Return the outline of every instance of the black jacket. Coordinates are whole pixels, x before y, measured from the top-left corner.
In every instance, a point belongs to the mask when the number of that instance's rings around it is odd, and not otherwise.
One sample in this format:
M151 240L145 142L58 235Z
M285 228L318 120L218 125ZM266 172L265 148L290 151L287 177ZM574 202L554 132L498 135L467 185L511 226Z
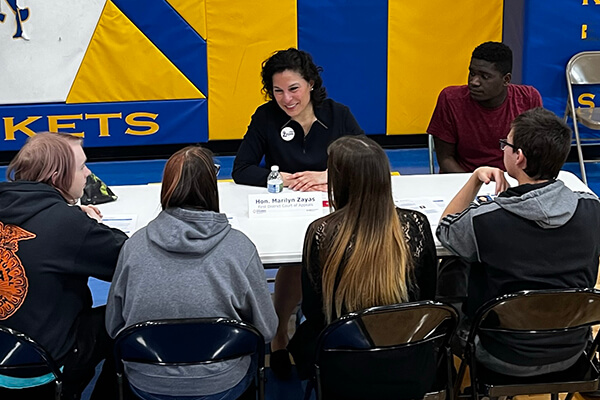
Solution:
M74 322L79 314L92 306L92 298L87 283L89 277L111 281L120 249L127 237L125 233L108 227L90 218L78 206L70 206L55 188L43 183L27 182L0 182L0 323L29 335L49 351L53 358L60 362L75 343Z
M236 156L233 167L232 176L236 183L257 186L266 186L267 178L271 165L278 165L281 172L293 173L304 171L324 171L327 167L327 146L336 139L342 136L364 134L348 107L327 98L320 106L314 108L316 119L306 137L300 124L289 117L273 100L262 105L256 110ZM293 137L287 141L282 138L282 131L286 126L293 129ZM264 155L265 161L265 167L259 166Z
M481 204L472 203L464 212L444 217L437 228L437 235L441 243L453 253L471 263L468 287L468 297L464 309L467 317L472 318L476 312L485 302L501 295L524 290L579 288L592 288L596 283L600 250L600 203L594 194L572 191L560 181L551 180L545 183L520 185L501 193L494 201ZM482 345L490 354L508 363L529 366L559 362L574 356L584 347L587 336L587 329L561 335L550 334L545 341L540 333L534 342L515 335L511 336L505 334L499 337L488 334L480 337Z

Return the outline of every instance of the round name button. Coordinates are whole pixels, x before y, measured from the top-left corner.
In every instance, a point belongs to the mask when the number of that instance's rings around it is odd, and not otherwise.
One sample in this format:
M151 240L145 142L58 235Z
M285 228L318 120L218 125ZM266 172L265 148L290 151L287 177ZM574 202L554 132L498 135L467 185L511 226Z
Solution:
M284 127L281 131L281 138L285 141L290 141L294 138L295 134L295 132L293 128L289 127Z

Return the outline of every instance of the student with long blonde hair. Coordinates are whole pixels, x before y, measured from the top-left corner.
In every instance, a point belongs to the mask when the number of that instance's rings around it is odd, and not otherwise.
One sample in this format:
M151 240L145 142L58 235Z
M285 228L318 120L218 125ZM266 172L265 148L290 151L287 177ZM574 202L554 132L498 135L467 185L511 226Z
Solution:
M302 278L302 311L306 320L298 329L288 347L294 357L301 378L307 378L318 334L328 323L349 312L371 307L434 298L435 292L437 262L434 242L429 223L425 215L415 211L396 208L392 196L389 162L385 153L379 145L365 136L345 136L332 143L328 150L328 193L332 213L313 222L308 228L304 244Z

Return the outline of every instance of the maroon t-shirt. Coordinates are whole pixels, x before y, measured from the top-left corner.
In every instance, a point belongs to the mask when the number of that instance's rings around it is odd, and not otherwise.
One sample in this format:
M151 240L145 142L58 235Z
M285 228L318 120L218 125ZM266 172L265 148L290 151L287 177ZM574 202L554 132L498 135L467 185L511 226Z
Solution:
M499 107L491 109L482 107L479 103L471 98L467 86L451 86L443 89L438 98L437 104L427 129L428 133L446 142L456 144L456 159L460 166L467 172L471 172L480 166L491 166L505 169L503 162L503 154L499 147L499 139L506 138L510 130L510 125L514 118L525 111L542 105L542 99L538 91L532 86L508 84L506 100Z

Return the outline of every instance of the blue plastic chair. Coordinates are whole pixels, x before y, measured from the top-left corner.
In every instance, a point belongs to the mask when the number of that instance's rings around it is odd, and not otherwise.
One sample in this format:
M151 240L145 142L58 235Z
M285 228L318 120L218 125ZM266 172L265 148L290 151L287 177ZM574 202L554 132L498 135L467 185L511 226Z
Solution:
M10 377L23 378L33 378L42 376L48 374L52 374L54 379L54 399L60 400L62 391L63 379L62 373L59 367L45 349L34 340L27 335L10 328L6 327L0 325L0 374Z
M350 313L333 322L324 329L318 340L312 384L316 387L317 399L337 398L352 399L422 399L445 399L447 392L452 398L452 359L449 342L458 322L457 312L451 305L430 301L423 301L370 308L362 311ZM308 388L305 399L311 393Z
M244 356L257 356L257 370L247 372L256 374L257 382L256 386L260 400L264 400L265 343L262 334L250 324L226 318L197 318L195 319L173 319L146 321L128 327L119 333L115 341L115 358L120 400L124 399L124 382L125 378L123 362L143 363L166 366L171 365L192 365L219 362Z

